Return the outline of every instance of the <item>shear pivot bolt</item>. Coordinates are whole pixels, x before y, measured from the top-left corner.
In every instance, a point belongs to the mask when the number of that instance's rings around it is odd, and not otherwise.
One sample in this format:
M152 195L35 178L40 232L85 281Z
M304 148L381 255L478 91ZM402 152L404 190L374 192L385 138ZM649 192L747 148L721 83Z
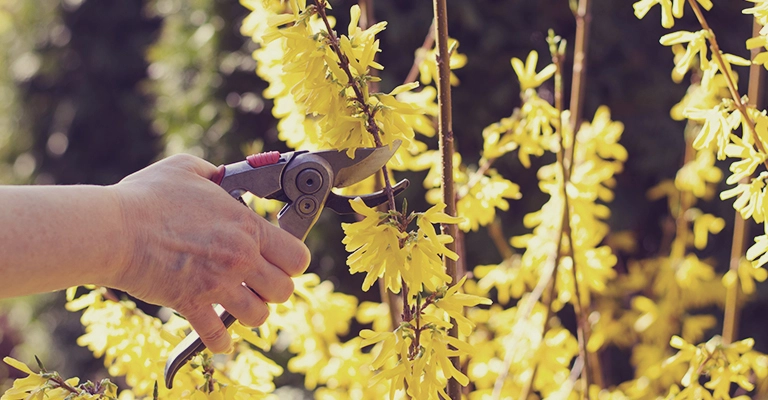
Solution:
M298 209L301 214L307 215L311 215L315 213L317 209L317 204L315 200L311 197L307 196L302 196L298 201Z
M298 188L302 193L309 194L314 194L320 189L323 184L323 178L321 174L315 169L310 168L302 171L298 174L296 183Z

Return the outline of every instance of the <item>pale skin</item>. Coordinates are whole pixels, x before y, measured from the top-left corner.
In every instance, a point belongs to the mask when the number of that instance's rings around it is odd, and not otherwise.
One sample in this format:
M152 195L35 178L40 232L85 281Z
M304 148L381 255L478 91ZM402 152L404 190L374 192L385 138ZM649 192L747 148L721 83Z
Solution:
M72 286L91 284L119 289L147 302L173 308L187 318L211 352L231 352L231 339L211 305L220 304L245 325L255 327L264 323L269 313L267 303L287 301L294 289L291 277L303 273L309 264L310 254L303 242L265 220L238 202L209 179L217 170L212 164L190 155L177 155L165 159L131 175L113 186L0 186L0 298L60 290Z

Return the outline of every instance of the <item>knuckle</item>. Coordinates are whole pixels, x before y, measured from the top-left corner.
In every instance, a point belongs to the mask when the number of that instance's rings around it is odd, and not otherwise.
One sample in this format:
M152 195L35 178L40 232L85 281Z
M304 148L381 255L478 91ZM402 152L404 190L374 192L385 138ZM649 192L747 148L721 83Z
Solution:
M244 325L250 327L256 327L260 326L265 323L270 313L268 308L265 303L261 302L257 306L250 308L249 314L244 318L240 318L240 322Z
M294 291L294 284L293 279L287 278L285 279L280 279L279 285L279 290L276 290L274 298L268 299L269 302L284 303L290 298Z
M197 158L189 154L183 153L178 153L168 157L168 160L176 163L189 164L194 164L197 162Z
M229 341L229 334L227 330L222 327L220 328L211 327L211 330L200 332L199 330L198 333L203 341L217 347L211 348L212 351L217 352L223 352L227 350L223 345Z
M302 274L306 270L309 265L311 257L310 251L308 249L302 242L296 248L294 252L294 257L291 258L295 261L291 265L287 266L286 272L291 276L297 276Z

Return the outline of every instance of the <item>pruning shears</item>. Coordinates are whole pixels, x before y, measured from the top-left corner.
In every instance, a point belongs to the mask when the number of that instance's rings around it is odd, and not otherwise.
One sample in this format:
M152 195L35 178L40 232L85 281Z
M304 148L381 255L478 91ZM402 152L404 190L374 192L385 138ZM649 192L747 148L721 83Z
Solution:
M331 188L343 188L361 181L384 167L400 145L400 140L389 146L374 148L357 148L352 159L345 151L299 151L282 153L275 151L254 154L239 162L218 167L217 172L211 179L235 198L244 203L241 196L247 192L259 197L278 200L286 203L278 214L278 226L303 241L319 217L323 208L327 207L339 214L351 214L355 213L348 201L353 198L332 193ZM172 350L165 367L165 385L171 389L174 376L183 365L206 347L196 332L193 331ZM383 190L360 197L370 208L387 202L387 195ZM230 327L237 319L221 307L217 307L217 313L226 327ZM393 187L395 196L408 187L410 181L402 180Z

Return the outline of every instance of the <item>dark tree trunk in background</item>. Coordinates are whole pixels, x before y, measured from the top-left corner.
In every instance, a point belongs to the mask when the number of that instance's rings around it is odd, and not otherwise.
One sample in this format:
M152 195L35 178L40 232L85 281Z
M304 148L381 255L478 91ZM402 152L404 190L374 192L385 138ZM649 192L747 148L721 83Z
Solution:
M25 84L23 97L35 138L34 152L38 166L38 182L68 184L79 183L110 184L147 165L156 158L160 147L160 138L152 133L147 115L152 100L140 91L139 85L146 77L145 51L153 41L161 23L160 19L149 20L143 16L143 2L132 0L101 1L87 0L77 8L61 10L64 29L40 51L44 65L39 74Z

